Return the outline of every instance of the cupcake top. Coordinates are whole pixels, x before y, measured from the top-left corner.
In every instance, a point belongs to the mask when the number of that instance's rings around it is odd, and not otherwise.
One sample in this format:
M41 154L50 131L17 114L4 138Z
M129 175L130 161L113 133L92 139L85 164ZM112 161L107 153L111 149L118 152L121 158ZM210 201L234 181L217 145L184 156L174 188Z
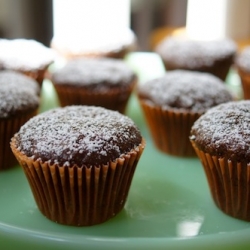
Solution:
M88 88L93 89L97 89L101 91L109 90L111 88L126 87L132 83L136 78L134 73L126 64L126 63L119 59L103 58L89 59L91 58L82 58L80 59L75 59L70 61L63 67L54 72L52 76L52 82L55 84L68 85Z
M7 69L21 71L34 71L45 68L49 65L54 61L54 52L49 48L38 42L34 40L24 39L11 39L13 40L5 39L0 39L0 69Z
M249 46L245 48L244 48L238 56L237 55L236 61L236 65L241 69L245 71L250 73L250 46Z
M172 37L167 37L157 46L156 51L162 57L164 61L176 67L181 68L185 68L194 69L205 66L212 66L215 61L226 58L232 57L236 54L237 48L236 44L232 40L228 39L219 40L203 41L199 41L193 40L177 37Z
M6 85L7 82L9 86L9 87L16 88L17 88L17 86L23 89L27 88L27 90L34 91L32 92L40 96L41 89L38 83L34 79L19 72L10 70L0 70L0 76L1 76L0 80L0 84L2 85Z
M191 130L190 137L191 140L195 140L195 142L198 148L213 155L221 157L227 157L232 160L240 161L245 160L250 161L250 101L247 100L240 101L230 102L223 104L217 106L209 110L196 121L193 126Z
M93 32L89 35L82 36L80 32L78 37L76 34L65 36L65 34L59 35L54 36L51 42L51 47L58 51L60 53L70 57L85 56L106 56L109 54L116 53L120 51L125 49L125 50L129 51L133 50L136 44L136 37L133 31L130 29L125 28L125 29L98 30L97 32Z
M26 124L22 126L20 130L14 137L17 149L27 156L43 162L47 162L61 166L72 166L77 165L78 167L87 166L96 166L113 161L139 146L142 140L139 130L131 119L117 112L99 107L89 106L70 106L63 108L57 108L43 113L29 120Z
M0 71L0 118L10 118L10 117L25 113L31 110L38 108L39 104L39 99L38 95L39 91L39 87L38 83L34 80L20 73L9 71Z
M198 72L181 70L174 70L168 72L162 77L155 79L153 79L141 85L138 89L138 96L143 100L148 102L149 104L161 107L164 109L173 109L203 113L209 108L224 102L232 101L233 97L231 93L220 79L210 74Z

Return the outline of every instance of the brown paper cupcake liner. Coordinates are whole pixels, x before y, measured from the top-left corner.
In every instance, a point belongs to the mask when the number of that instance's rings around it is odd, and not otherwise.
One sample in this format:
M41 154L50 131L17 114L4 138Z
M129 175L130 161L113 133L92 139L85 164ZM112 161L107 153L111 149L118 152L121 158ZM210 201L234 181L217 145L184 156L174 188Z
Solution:
M24 171L32 191L35 200L40 211L49 219L55 222L62 224L78 226L89 226L102 223L113 217L121 211L126 201L136 166L143 151L145 146L145 140L135 149L123 156L113 162L109 162L107 165L87 167L79 167L75 166L69 167L61 167L57 165L52 165L48 162L33 161L32 159L24 155L15 148L15 142L12 140L11 147L13 152L18 160Z
M210 73L216 76L222 80L223 81L225 81L229 72L231 66L233 62L233 56L229 57L231 58L228 58L220 60L215 61L213 67L209 68L208 66L205 70L205 72ZM204 70L202 69L199 71L203 72Z
M238 72L241 80L241 84L243 92L243 95L244 99L250 99L250 73L247 73L239 69L238 68Z
M182 67L183 70L189 70L193 71L210 73L210 74L214 75L224 81L225 81L228 74L231 66L232 64L232 59L228 60L219 60L215 62L214 63L213 65L209 66L201 66L198 68L193 69L188 67ZM175 65L172 65L168 62L164 62L164 65L165 69L169 71L172 70L180 69L180 67L176 67Z
M243 160L242 162L235 162L225 157L220 157L211 155L197 148L194 141L191 142L196 152L202 163L206 176L212 197L217 207L221 210L226 214L239 219L243 220L250 221L250 164Z
M118 111L123 114L125 113L126 107L130 96L137 81L132 82L127 88L123 89L114 89L104 93L97 93L93 91L82 88L80 88L62 85L58 85L54 84L61 106L64 107L70 105L89 105L100 106L109 109Z
M37 111L34 111L31 113L20 116L8 119L1 119L0 122L0 139L1 137L0 144L0 170L2 170L10 168L18 164L18 163L10 148L10 142L12 137L20 128L20 127L32 117L37 114Z
M73 59L85 57L92 58L104 58L108 57L109 58L124 59L124 57L133 49L131 48L122 48L124 49L114 51L106 52L96 52L85 53L73 54L69 51L63 50L65 51L59 51L57 50L62 56L68 60L72 60ZM54 49L56 49L55 47Z
M163 152L171 155L178 156L188 157L197 156L190 142L189 137L191 128L193 124L198 118L201 114L197 113L179 112L178 111L166 110L159 107L155 107L150 105L143 101L139 101L143 110L148 127L154 143L157 148Z
M43 81L45 77L45 75L47 71L48 66L45 67L40 69L38 69L34 71L22 71L22 73L26 75L27 76L28 76L37 81L41 89Z

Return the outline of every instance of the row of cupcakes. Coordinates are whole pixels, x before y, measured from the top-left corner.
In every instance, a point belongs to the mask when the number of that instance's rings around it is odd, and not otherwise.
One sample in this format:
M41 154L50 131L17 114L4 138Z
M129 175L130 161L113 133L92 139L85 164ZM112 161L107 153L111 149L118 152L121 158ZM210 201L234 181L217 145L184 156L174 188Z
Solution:
M136 166L145 146L145 142L133 121L120 113L99 107L78 105L54 109L28 119L11 140L11 147L14 154L25 173L39 209L45 216L53 221L63 224L79 226L87 226L102 223L119 213L123 207L125 203ZM249 187L249 119L250 101L229 101L232 96L217 79L209 74L185 71L173 71L168 74L170 80L175 79L174 84L179 78L189 79L208 80L211 76L212 98L208 101L210 95L206 96L205 106L217 100L218 95L213 96L213 93L222 94L224 103L209 109L192 124L190 140L205 169L213 198L217 206L226 213L234 217L245 220L250 220L248 205ZM151 121L162 122L166 130L172 129L171 133L176 135L181 124L185 127L186 118L180 120L176 119L176 115L164 115L161 121L162 113L169 112L163 105L163 109L156 112L150 107L146 113ZM147 93L155 94L155 90L148 92L144 88L140 96L147 104ZM196 98L204 100L203 92L196 92L193 87L193 94ZM190 99L178 100L177 104L190 105ZM177 135L171 144L179 143L183 138ZM27 89L27 84L24 88L27 93L34 96L35 92ZM14 72L15 77L24 77L27 81L29 78ZM163 128L157 129L161 138L166 139L161 133ZM153 97L150 95L148 105L152 104ZM13 120L9 122L6 128L10 128ZM151 89L154 84L148 83ZM1 72L4 73L13 74L13 72ZM25 96L24 103L28 102ZM150 114L156 114L155 118ZM175 125L169 128L169 124ZM200 110L200 103L197 110Z
M78 226L89 226L105 222L119 213L125 204L137 164L145 146L145 140L133 120L117 111L113 111L102 107L86 105L71 105L54 109L38 114L40 99L39 93L40 87L35 80L19 72L7 70L1 70L0 75L0 130L1 134L0 147L1 170L6 170L18 164L22 167L29 184L38 208L44 216L53 221L62 224Z
M167 70L173 70L162 78L147 84L140 89L139 93L141 101L151 133L157 147L167 153L181 156L197 155L203 167L212 198L217 207L226 214L238 219L250 221L249 207L250 187L249 175L250 159L250 117L250 100L236 100L224 84L215 84L225 80L232 65L234 65L240 77L241 81L244 99L249 99L250 93L250 46L237 53L237 48L233 41L229 40L204 42L200 41L193 41L180 38L167 37L156 49L162 59ZM194 76L199 72L209 72L206 84L196 84L203 82ZM208 80L212 74L216 76L211 85ZM154 103L160 104L160 108L155 106ZM200 111L204 108L202 114L196 111ZM173 85L178 81L179 85ZM173 82L169 85L165 82ZM165 94L162 94L165 86ZM202 73L203 79L206 74ZM159 132L164 136L159 136ZM186 83L190 79L189 84Z
M225 84L216 77L210 74L179 70L166 72L166 75L161 78L153 80L139 86L136 90L139 99L154 140L154 141L159 138L160 142L155 144L160 148L161 143L165 145L162 141L171 141L170 146L163 146L165 151L169 153L169 148L181 141L180 147L188 143L183 143L182 141L190 138L182 134L179 135L180 131L186 131L190 132L191 128L195 121L191 121L189 126L185 123L191 119L186 113L197 113L196 120L199 116L203 117L203 113L210 110L212 107L224 102L228 102L232 101L234 97L226 88ZM59 157L64 157L65 159L57 158L55 159L50 155L53 159L47 158L48 154L44 152L44 148L51 144L54 145L51 141L48 142L38 136L43 136L51 133L50 126L47 129L45 120L47 121L52 114L57 113L62 114L65 118L65 112L68 114L70 108L66 107L63 109L58 109L58 111L52 111L43 115L37 116L33 119L29 120L21 129L19 133L15 135L15 137L12 142L12 149L24 170L25 172L29 168L32 172L27 172L27 176L31 184L34 180L34 187L32 187L33 193L39 207L43 214L55 221L58 221L64 224L87 225L99 223L104 221L119 212L122 206L118 206L118 210L112 210L108 217L104 218L94 217L92 222L86 221L87 216L85 214L81 221L71 217L66 217L66 212L68 211L69 207L62 206L64 198L60 196L62 198L60 203L55 205L61 208L59 214L51 213L50 205L55 206L54 202L50 203L50 198L46 196L40 197L40 189L36 189L37 187L36 183L44 180L44 183L50 183L51 185L62 181L66 181L68 186L74 190L77 185L73 180L73 183L68 183L69 175L79 171L74 169L72 173L69 170L74 164L75 168L79 165L77 160L73 157L72 162L68 158L66 159L64 154L59 155ZM105 137L105 141L111 142L106 136L106 132L101 131L101 128L109 124L108 129L115 127L118 134L123 123L119 123L119 127L116 122L110 125L108 117L113 116L113 111L102 110L100 111L95 111L93 117L96 117L96 113L100 112L106 114L97 121L103 120L98 131L92 129L88 132L93 135L93 132L101 132L101 135ZM81 130L78 130L75 122L77 118L79 118L82 111L75 111L79 108L71 108L76 110L71 111L74 118L73 121L70 119L63 119L64 122L61 122L62 116L59 117L61 126L65 123L66 128L61 131L66 131L70 128L73 132L77 131L82 134L77 134L77 138L74 142L74 148L84 137ZM66 68L66 76L64 74L63 79L65 79L68 72L76 69L73 74L77 83L79 79L76 72L78 72L76 64L83 65L90 59L76 59L78 60L71 61L63 68L53 74L51 80L55 83L58 78L60 83L60 76ZM81 183L85 181L85 180L93 175L96 180L95 174L99 170L95 170L87 175L86 174L90 166L86 164L85 172L80 172ZM145 145L142 142L142 137L140 136L140 142L133 143L134 147L130 148L130 150L135 150L140 144L139 157ZM96 60L92 59L90 60L95 65L101 61L102 63L108 61L110 65L116 64L114 60L106 59ZM60 132L62 127L57 127L59 123L55 121L55 125L53 121L52 124L53 132L56 138L58 137L56 133ZM60 193L63 185L59 187L55 184L53 194ZM89 73L96 80L96 73L95 68L91 67ZM101 164L96 168L102 171L108 171L109 167L114 168L112 164L107 167L100 168ZM237 215L239 213L231 213L233 216L242 218L248 220L249 216L247 212L245 216L241 217ZM71 145L72 141L68 144L62 140L59 146L63 145L67 146L66 150L73 145ZM168 130L173 137L173 139L168 139L169 134L162 134L160 131ZM37 144L41 138L44 146L37 151ZM95 87L100 83L100 79L97 80L90 90L95 90ZM122 120L123 122L125 116L118 117L116 114L114 120ZM74 195L74 202L78 202L82 197ZM99 185L99 181L91 183L89 181L88 185L93 186ZM127 192L130 186L128 185L125 192L122 201L126 199ZM118 198L117 203L112 203L113 209L120 201L120 204L124 204ZM33 150L30 155L22 148L30 149L28 151L32 149ZM86 108L88 114L91 108L88 106L82 106L82 108ZM75 93L79 92L79 82L76 87L72 85L76 89ZM92 205L95 203L98 198L98 191L96 195ZM238 121L246 123L244 116ZM25 87L25 91L34 95L35 92L29 91ZM24 142L18 138L24 135L25 139ZM92 139L88 138L87 141L95 141L95 135ZM62 81L63 86L68 85L69 79L66 83ZM109 181L107 184L103 184L104 186L111 187ZM94 128L92 124L96 124L95 118L90 127ZM115 72L116 68L112 67L111 73ZM42 131L37 131L36 128L42 127ZM131 181L133 170L128 178ZM66 192L62 191L63 196L69 194ZM139 158L134 158L133 158L136 164ZM47 174L45 176L41 175L42 171ZM104 89L112 83L108 83L104 87ZM230 155L226 160L231 161ZM170 130L169 128L169 124L173 124ZM132 129L125 126L127 131L128 130ZM55 175L57 179L50 178ZM86 201L82 199L83 205L84 205ZM192 137L192 141L194 141L196 137ZM19 146L19 142L25 144ZM96 147L96 145L92 145L92 149ZM119 176L122 170L118 170ZM227 199L233 199L229 195ZM74 180L79 178L75 175ZM215 182L216 187L220 184ZM158 138L153 135L157 133ZM59 159L63 160L63 164L61 163ZM114 78L119 78L120 74ZM237 105L237 101L232 102ZM247 106L247 102L242 104ZM10 129L10 124L6 128ZM102 155L106 153L102 150ZM179 154L183 156L183 151ZM130 135L125 137L128 138L132 136ZM60 168L61 164L65 167ZM88 88L90 84L87 81ZM172 111L177 111L177 114L176 114ZM92 191L86 195L92 194ZM37 136L40 138L33 139ZM39 178L34 179L37 175ZM119 182L118 187L122 184ZM103 203L102 206L108 205ZM66 91L67 93L71 93L70 91ZM129 151L125 151L130 155ZM122 161L124 161L124 157L122 157ZM231 163L227 163L232 167ZM241 170L241 166L237 168ZM101 179L103 180L105 173ZM156 125L151 125L155 122ZM54 151L57 157L56 150ZM82 213L82 210L77 212ZM114 146L117 148L118 144ZM114 158L110 161L113 162ZM74 65L69 67L68 65ZM86 78L86 75L82 75ZM194 108L194 112L193 112L192 108ZM20 114L19 110L17 114ZM230 121L226 120L224 121L228 122ZM178 132L177 129L181 129ZM199 152L197 156L200 156ZM213 158L215 156L213 152ZM225 155L219 155L220 157ZM129 159L132 156L128 156ZM240 176L236 176L237 179ZM232 209L236 209L234 206ZM226 208L224 211L228 211ZM119 95L123 96L122 93ZM114 135L110 136L113 138ZM28 139L28 145L27 142L27 137ZM62 176L63 180L60 179ZM67 172L65 176L65 171ZM160 128L161 123L162 127ZM16 99L12 99L12 101ZM46 162L46 164L42 163ZM81 80L81 73L80 78Z
M66 107L54 109L38 115L42 83L44 78L49 76L47 69L53 60L53 51L40 45L36 41L21 40L10 41L4 40L4 52L0 63L1 67L0 78L0 118L1 140L0 148L1 170L10 168L19 163L26 176L38 207L42 214L51 220L62 224L78 226L88 226L101 223L111 218L121 211L125 203L136 167L145 146L145 141L141 135L139 130L131 119L124 115L126 103L137 81L137 77L122 60L109 59L91 60L83 59L70 62L63 68L53 73L51 78L59 97L61 106ZM89 106L93 104L108 108ZM82 99L87 105L83 105Z
M250 163L250 100L236 100L231 92L227 88L220 79L207 73L179 70L174 70L169 72L163 77L149 81L139 88L138 92L140 103L146 119L151 135L156 147L167 154L184 157L191 156L197 156L203 167L212 198L216 206L226 214L241 220L250 221L250 215L249 211L250 183L249 173Z
M202 72L211 73L224 81L227 80L228 74L232 67L235 69L240 77L242 85L244 99L249 99L250 97L250 46L247 46L240 50L237 45L232 39L228 38L216 40L199 41L180 36L167 36L156 46L155 51L161 58L167 71L168 70L172 70L179 69Z
M181 69L194 71L211 73L224 81L228 75L229 70L233 66L237 69L238 73L241 78L243 93L245 99L249 99L249 66L250 48L247 47L239 53L236 45L233 41L229 39L213 41L195 41L177 37L166 37L157 47L155 51L159 54L167 70ZM54 61L58 61L58 58L65 58L69 60L75 58L83 57L85 54L73 52L69 58L63 53L61 52L59 57L56 49L48 48L36 41L25 39L0 39L0 69L4 69L15 70L24 73L38 81L41 87L42 83L48 68ZM85 57L94 57L98 58L102 57L116 57L112 54L106 54L96 53L93 55L86 54ZM123 59L126 54L131 50L127 49L123 56L115 58Z
M249 66L250 48L246 47L242 52L238 53L237 45L230 39L211 41L196 41L179 37L166 37L156 48L155 52L160 55L167 71L178 69L210 73L225 81L229 71L232 66L236 68L241 79L244 98L249 99ZM51 49L46 47L37 41L25 39L0 39L0 69L4 69L15 70L24 73L38 81L41 87L42 83L48 68L54 61L58 59L58 54L56 48ZM66 56L63 52L60 52L60 57L69 60L83 57L87 58L92 57L98 58L103 57L115 57L121 59L132 49L128 50L121 57L115 56L111 53L106 54L96 53L92 55L74 52L70 57Z
M0 169L5 169L14 166L17 162L9 148L10 139L15 132L17 132L21 125L34 115L38 114L39 107L41 103L40 97L43 80L49 77L49 67L58 59L57 49L48 48L37 41L28 39L0 39L0 90L1 94L0 109L1 126ZM79 62L78 70L73 68L77 65L73 62L64 68L61 73L54 73L53 79L60 98L60 102L61 106L76 104L98 105L117 110L124 113L126 103L137 80L135 75L125 64L121 59L104 59L104 63L97 60L93 63L83 62ZM123 45L120 51L116 50L117 53L112 53L110 49L108 54L100 54L100 56L106 56L122 58L129 50L129 43L125 47ZM74 87L67 88L67 78L68 72L70 78L68 84ZM82 73L80 67L87 67L87 71ZM98 73L91 76L92 73L96 72L96 67L99 68ZM98 91L97 85L102 85L101 91ZM81 84L86 87L82 91ZM96 94L89 90L97 90ZM132 34L131 41L126 41L132 44ZM77 56L72 54L72 58ZM85 99L83 104L81 99Z
M54 62L60 58L66 60L82 57L92 58L99 57L122 59L130 52L136 49L137 40L133 31L129 29L121 30L118 36L111 33L110 36L101 36L99 40L93 41L93 37L88 39L85 38L83 42L76 39L63 39L56 37L52 37L50 48L35 40L22 38L14 39L10 39L0 38L0 70L4 69L18 71L27 75L35 79L41 86L49 66Z
M57 92L60 102L60 106L77 105L90 105L99 106L125 113L126 106L137 80L135 73L121 60L104 58L102 59L78 59L70 61L66 66L53 73L51 78ZM41 101L41 85L33 78L17 71L4 69L0 71L0 89L1 97L0 106L1 128L1 169L7 168L16 164L9 149L9 142L12 135L19 130L20 125L33 115L37 114ZM27 119L24 119L23 116L28 114ZM19 122L15 121L16 117ZM15 126L10 123L14 122Z

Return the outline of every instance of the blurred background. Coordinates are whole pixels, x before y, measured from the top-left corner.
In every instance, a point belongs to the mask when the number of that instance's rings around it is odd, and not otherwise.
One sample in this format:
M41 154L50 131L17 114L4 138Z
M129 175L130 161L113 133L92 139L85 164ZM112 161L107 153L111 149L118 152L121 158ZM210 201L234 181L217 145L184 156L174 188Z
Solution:
M53 35L53 17L52 0L0 0L0 36L3 38L31 38L39 41L48 46Z
M203 31L210 32L208 26L211 26L211 32L220 33L219 35L229 36L239 42L244 44L249 43L250 31L250 0L154 0L80 0L71 0L66 2L63 0L0 0L0 37L5 38L31 38L41 42L48 47L55 32L55 22L58 22L58 18L62 18L68 22L75 21L70 6L76 5L81 6L74 10L80 12L86 8L90 2L95 2L95 6L92 11L90 20L87 15L82 17L81 22L87 22L90 26L93 19L93 12L98 20L99 13L106 14L107 19L112 19L113 13L118 11L120 5L119 13L124 10L124 14L119 16L119 19L125 18L128 26L133 30L137 37L138 41L137 51L149 51L166 35L174 31L180 31L187 30L199 34ZM65 3L70 7L60 11L60 13L64 13L63 17L56 14ZM192 31L197 24L196 30Z

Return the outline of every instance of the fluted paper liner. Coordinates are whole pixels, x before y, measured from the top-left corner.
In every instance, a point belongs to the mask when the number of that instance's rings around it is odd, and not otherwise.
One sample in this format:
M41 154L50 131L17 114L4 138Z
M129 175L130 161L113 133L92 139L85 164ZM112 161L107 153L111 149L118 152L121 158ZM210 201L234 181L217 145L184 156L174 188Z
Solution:
M110 91L101 92L97 92L92 90L88 90L84 88L80 87L68 86L58 84L54 84L55 89L57 93L61 106L64 107L70 105L89 105L100 106L109 109L118 111L124 115L129 98L136 83L134 80L130 85L125 88L121 88L117 87L116 89L110 89Z
M233 62L233 58L231 55L230 58L226 57L219 60L216 60L212 63L214 64L206 65L200 65L200 67L193 68L188 66L184 67L181 67L182 70L196 71L201 72L205 72L214 75L219 78L223 81L225 81L228 74L231 66ZM163 60L164 65L166 70L168 71L175 70L180 70L180 66L176 66L176 65L169 62Z
M72 51L65 48L66 49L57 48L57 45L52 41L50 45L50 47L57 51L60 55L68 61L73 59L85 57L90 58L102 58L104 57L120 59L124 59L125 56L130 52L134 50L135 45L134 44L125 46L122 46L118 49L117 47L115 50L105 51L89 51L91 52L83 51L79 51L76 53L72 52Z
M38 82L38 83L41 89L42 87L43 81L48 68L48 65L47 65L42 68L31 71L20 70L20 72L26 75L27 76L28 76Z
M165 153L172 155L178 156L189 157L196 156L195 152L189 140L190 130L194 122L198 119L201 114L197 113L185 112L170 110L163 109L160 107L149 105L145 102L141 100L140 103L143 110L148 127L152 138L154 143L157 148Z
M2 170L10 168L18 164L18 163L10 147L10 141L13 135L19 130L21 126L37 113L37 111L35 111L28 114L22 115L20 115L16 117L5 119L0 119L0 170Z
M225 157L220 157L211 155L201 150L196 146L195 142L191 140L191 142L197 154L200 159L204 169L210 190L213 199L218 208L228 215L243 220L250 221L250 163L246 162L244 159L240 162L231 161L231 160Z
M107 165L87 167L80 167L76 166L68 167L64 166L52 165L48 162L41 162L38 160L34 161L20 152L16 147L14 139L11 144L12 150L24 171L31 188L35 200L40 211L49 219L55 222L62 224L78 226L90 226L104 222L116 215L122 210L126 201L131 184L135 169L145 146L144 138L141 144L133 150L117 159L113 162L109 162Z

